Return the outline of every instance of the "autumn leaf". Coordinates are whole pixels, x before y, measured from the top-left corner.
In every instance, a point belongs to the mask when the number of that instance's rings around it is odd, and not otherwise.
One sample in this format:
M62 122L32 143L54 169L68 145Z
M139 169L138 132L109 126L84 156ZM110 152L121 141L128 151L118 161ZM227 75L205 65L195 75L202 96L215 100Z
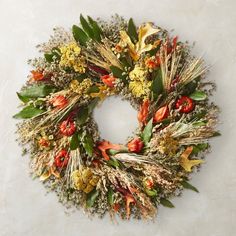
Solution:
M103 86L99 86L98 89L99 87L99 92L91 93L90 94L91 97L95 98L99 97L98 98L103 101L108 95L108 91L110 91L108 87L105 85Z
M60 173L57 171L55 166L52 166L42 174L39 179L40 181L44 181L51 177L52 175L56 177L56 178L60 178Z
M147 24L143 25L139 28L138 37L138 42L135 44L133 44L133 43L126 31L120 31L121 40L128 46L130 56L132 57L134 61L137 61L140 57L142 53L149 51L156 47L156 44L146 44L145 41L147 38L148 37L159 32L160 30L156 28L153 28L152 24L150 23L145 23Z
M101 152L103 157L104 157L105 160L109 160L110 158L108 154L105 152L110 149L118 150L122 149L121 145L115 144L113 144L108 141L102 141L102 143L101 141L97 147Z
M180 160L180 165L186 170L184 171L191 172L193 166L199 165L200 164L204 162L203 160L190 160L189 157L192 152L193 148L191 145L189 148L188 146L182 154L181 153Z
M150 103L148 99L146 99L140 107L140 109L138 113L138 121L143 124L146 124L147 122L147 118L149 110Z

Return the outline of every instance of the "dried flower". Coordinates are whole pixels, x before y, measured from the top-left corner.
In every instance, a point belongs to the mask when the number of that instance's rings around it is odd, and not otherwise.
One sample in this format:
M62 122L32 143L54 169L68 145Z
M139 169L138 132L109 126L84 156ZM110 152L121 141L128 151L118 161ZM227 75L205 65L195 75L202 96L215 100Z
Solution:
M129 151L132 152L139 153L142 149L144 145L142 140L140 138L136 138L134 139L127 144L128 148Z
M71 67L77 72L82 73L80 74L85 73L86 64L85 61L84 57L81 54L81 48L74 42L73 42L61 47L60 46L61 57L60 62L60 66L65 67Z

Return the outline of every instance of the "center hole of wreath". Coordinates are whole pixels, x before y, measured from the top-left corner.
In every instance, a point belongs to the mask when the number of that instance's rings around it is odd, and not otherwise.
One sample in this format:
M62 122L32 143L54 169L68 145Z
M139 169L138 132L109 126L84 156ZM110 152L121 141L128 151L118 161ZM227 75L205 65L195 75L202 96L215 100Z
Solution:
M100 132L101 138L109 141L113 143L118 143L125 144L128 137L133 135L132 133L134 132L138 125L137 115L137 111L132 107L128 101L125 101L118 97L109 97L99 106L96 107L94 111L94 117L97 123Z

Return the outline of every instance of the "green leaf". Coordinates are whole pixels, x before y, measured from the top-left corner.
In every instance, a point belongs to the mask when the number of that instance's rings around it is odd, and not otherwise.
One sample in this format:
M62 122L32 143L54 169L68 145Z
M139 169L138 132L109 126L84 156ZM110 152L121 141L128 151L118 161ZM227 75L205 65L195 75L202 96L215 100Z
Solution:
M220 132L216 131L215 131L212 136L213 137L221 136Z
M82 125L85 124L89 116L89 111L88 107L81 107L77 113L77 118L76 118L78 125Z
M184 180L181 182L181 183L184 188L192 190L198 193L199 193L198 189L190 184L190 183Z
M157 196L157 191L155 189L151 190L149 189L145 189L146 194L151 197L153 197Z
M96 98L92 100L88 106L89 113L91 113L98 103L100 99L98 98Z
M110 149L108 150L108 154L113 155L115 155L119 153L127 153L128 151L127 147L126 149L122 149L118 150Z
M17 91L17 95L20 100L25 103L29 101L30 99L27 97L23 96L19 93Z
M100 91L98 87L99 86L94 85L90 87L87 92L88 94L93 93L98 93Z
M45 53L44 56L46 60L46 61L50 63L53 62L54 58L55 58L59 60L61 56L61 54L60 49L55 47L55 48L52 49L51 53Z
M98 41L99 42L101 42L101 39L102 31L97 22L93 20L90 16L88 16L88 20L93 29L94 39Z
M188 95L194 92L196 89L198 85L198 83L200 80L200 79L198 76L197 78L185 85L183 89L183 93L184 95Z
M124 71L119 68L115 66L111 66L110 68L114 77L119 78L125 83L127 82L126 77L127 76L123 75L123 73Z
M108 192L108 196L107 197L109 205L111 205L111 207L114 203L114 192L112 188L110 187L109 186Z
M81 44L82 46L86 46L86 44L89 39L86 33L79 27L75 25L73 25L72 28L72 32L75 40Z
M93 153L93 146L94 142L93 144L93 139L91 135L90 134L86 134L86 135L83 140L83 146L85 150L88 155L89 156L91 157Z
M46 111L41 109L40 109L33 106L34 105L30 105L24 108L18 113L13 116L13 118L20 119L26 119L34 117Z
M93 206L96 200L99 195L99 194L98 190L95 189L89 193L88 194L86 200L86 207L89 208Z
M108 165L111 166L115 168L120 166L120 162L115 158L111 157L110 158L107 162Z
M56 91L56 88L53 86L45 84L36 84L29 87L27 87L20 92L18 96L20 96L26 98L33 98L44 97Z
M207 122L201 121L196 121L198 122L194 122L193 125L194 126L204 126L208 123Z
M92 29L86 20L83 16L84 15L80 14L80 22L83 28L83 29L91 39L94 39L93 29Z
M160 200L160 204L161 204L166 207L173 208L174 208L174 207L173 203L168 200L169 199L161 198Z
M53 63L53 54L45 53L44 56L47 62L51 63L52 61Z
M144 143L146 145L148 144L150 140L152 135L153 123L153 119L150 119L150 120L145 127L141 136Z
M134 43L136 43L138 39L137 29L134 23L132 18L130 18L128 24L128 34L131 39Z
M72 150L76 150L79 146L79 139L78 134L76 131L71 138L70 143L70 149Z
M151 87L152 93L153 91L154 98L157 98L161 93L162 95L163 90L162 75L160 67L155 73L154 71L154 77Z
M208 143L200 143L202 144L198 144L193 146L193 151L192 149L191 155L195 155L202 151L206 150L209 146Z
M189 95L189 97L196 101L201 101L206 99L207 98L207 94L202 91L197 91L193 92L193 93Z

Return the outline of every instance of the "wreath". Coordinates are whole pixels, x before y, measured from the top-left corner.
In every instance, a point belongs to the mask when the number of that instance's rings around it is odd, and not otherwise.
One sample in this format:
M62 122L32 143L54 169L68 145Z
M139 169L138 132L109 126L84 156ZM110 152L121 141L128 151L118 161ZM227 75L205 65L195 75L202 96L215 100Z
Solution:
M208 68L202 59L191 55L191 46L171 36L167 31L148 22L136 27L132 19L127 21L121 17L116 15L108 22L99 19L96 21L90 17L86 18L80 15L80 26L74 25L69 33L62 28L56 28L49 41L38 46L43 56L30 60L29 63L33 68L26 83L17 95L22 102L23 109L13 117L23 119L18 125L17 133L24 152L30 154L30 168L33 177L37 177L50 189L57 193L61 202L68 206L82 207L89 213L102 216L108 211L112 217L118 215L122 218L129 219L131 215L136 218L154 218L160 204L170 208L175 207L169 199L179 195L184 188L199 191L189 183L191 173L197 171L205 155L209 150L209 138L219 135L215 128L217 123L218 107L208 100L216 86L205 79ZM138 112L139 125L133 137L129 137L126 144L116 144L101 139L93 114L94 108L109 96L119 96L128 101Z

